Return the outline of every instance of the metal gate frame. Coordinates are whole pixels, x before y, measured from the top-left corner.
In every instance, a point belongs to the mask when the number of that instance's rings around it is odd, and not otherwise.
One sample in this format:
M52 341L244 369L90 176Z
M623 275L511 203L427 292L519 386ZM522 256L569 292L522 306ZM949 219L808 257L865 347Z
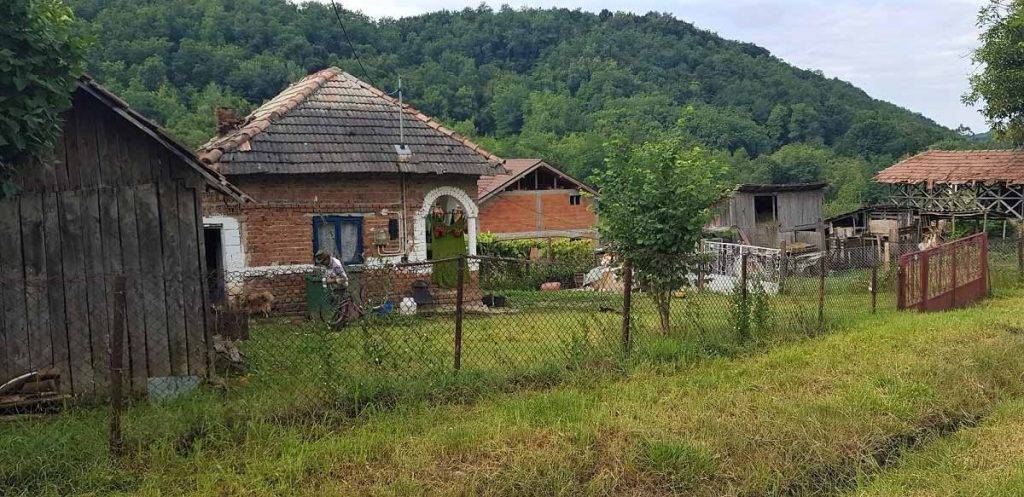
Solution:
M899 310L938 311L963 307L984 297L988 291L988 238L986 233L978 233L934 248L900 256L899 263L897 306Z

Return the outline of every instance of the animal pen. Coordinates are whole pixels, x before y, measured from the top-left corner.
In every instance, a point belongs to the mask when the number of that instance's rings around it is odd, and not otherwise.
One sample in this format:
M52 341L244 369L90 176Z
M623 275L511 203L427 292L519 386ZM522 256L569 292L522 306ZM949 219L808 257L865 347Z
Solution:
M124 386L144 394L152 378L179 377L205 378L209 370L209 300L203 283L204 267L200 196L210 189L240 201L244 196L203 165L186 149L90 79L82 77L74 93L72 107L64 114L63 134L49 159L22 167L17 178L21 191L0 201L0 385L12 378L22 378L1 388L0 409L46 402L72 395L88 398L102 396L114 391L110 367L125 369ZM120 354L115 346L124 343Z

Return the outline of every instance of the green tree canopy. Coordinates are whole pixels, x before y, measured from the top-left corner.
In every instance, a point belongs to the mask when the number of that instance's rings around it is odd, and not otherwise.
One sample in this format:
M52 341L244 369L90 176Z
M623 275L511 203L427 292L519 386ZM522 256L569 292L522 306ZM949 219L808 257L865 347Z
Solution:
M697 262L696 252L703 228L712 217L712 206L727 194L723 179L727 166L704 148L691 148L676 139L646 143L637 147L615 146L607 159L609 167L597 178L602 192L599 228L603 240L632 264L638 281L653 292L660 312L662 331L668 331L670 292L685 283L687 274Z
M971 91L964 96L965 102L973 104L983 102L982 112L997 135L1016 145L1024 144L1024 92L1024 7L1022 0L991 0L980 12L977 25L982 29L981 44L974 54L974 61L982 67L981 71L971 77Z
M84 46L84 40L74 32L72 11L59 0L6 0L0 7L0 176L6 194L12 187L7 180L16 166L32 160L51 147L61 130L60 114L70 105L72 92L82 67Z

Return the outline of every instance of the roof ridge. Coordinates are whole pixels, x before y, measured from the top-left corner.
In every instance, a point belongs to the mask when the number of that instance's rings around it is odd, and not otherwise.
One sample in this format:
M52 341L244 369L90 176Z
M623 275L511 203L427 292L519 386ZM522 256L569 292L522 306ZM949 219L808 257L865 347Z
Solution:
M238 148L249 142L254 136L266 130L273 122L300 104L327 82L342 74L347 74L338 67L332 66L306 76L288 86L278 94L255 109L247 115L243 124L223 136L215 137L200 147L197 155L201 161L207 164L215 164L225 153ZM259 115L266 112L266 116Z
M489 160L498 163L498 165L502 164L505 160L488 151L455 131L451 130L413 106L405 102L400 102L396 99L382 90L371 85L352 75L337 68L333 68L340 70L341 74L350 78L359 85L377 96L384 99L401 108L405 113L409 114L423 122L433 129L442 133L463 144L484 156Z

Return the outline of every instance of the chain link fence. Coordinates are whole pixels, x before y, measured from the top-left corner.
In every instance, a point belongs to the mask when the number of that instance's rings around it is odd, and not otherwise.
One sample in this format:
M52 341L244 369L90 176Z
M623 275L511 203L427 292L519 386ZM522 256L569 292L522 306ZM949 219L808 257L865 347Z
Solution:
M115 416L93 416L111 421L111 446L118 451L173 430L179 419L229 412L282 423L302 423L312 419L353 418L368 408L385 409L405 400L436 402L464 399L482 392L553 385L572 375L624 374L635 367L679 367L705 356L730 355L837 330L879 313L896 312L897 257L917 247L864 247L794 255L768 250L704 244L699 264L668 297L636 283L631 271L609 255L599 264L468 256L420 263L367 265L351 269L348 286L325 281L313 266L269 268L211 275L205 280L214 305L191 316L168 317L163 302L145 302L124 274L83 281L81 291L122 302L126 313L100 317L82 313L84 320L104 321L109 334L65 341L71 357L91 357L89 373L109 402ZM990 248L990 285L996 295L1024 282L1024 244L994 241ZM43 306L51 296L29 292L30 284L11 282L4 287L20 290ZM208 335L197 335L188 323L208 321ZM73 414L71 399L61 395L61 409ZM60 384L46 383L57 396L67 392ZM37 384L52 379L39 375L23 383ZM0 415L24 412L8 407ZM24 395L22 386L5 393ZM0 427L0 431L17 429L18 424ZM145 335L131 332L141 326Z

